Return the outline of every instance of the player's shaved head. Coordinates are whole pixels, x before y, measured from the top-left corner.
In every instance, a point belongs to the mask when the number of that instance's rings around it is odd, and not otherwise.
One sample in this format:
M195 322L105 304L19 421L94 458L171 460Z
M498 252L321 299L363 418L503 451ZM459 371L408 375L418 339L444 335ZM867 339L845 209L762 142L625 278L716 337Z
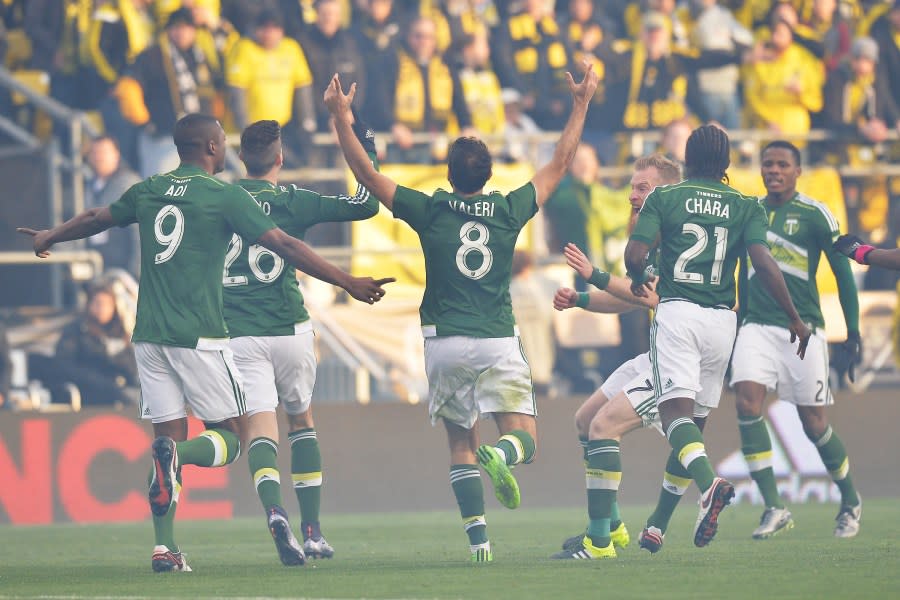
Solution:
M762 150L760 154L761 159L769 149L782 149L788 151L794 160L794 166L801 166L801 154L798 148L790 142L783 140L776 140L767 144Z
M196 159L204 154L210 142L220 143L222 128L218 120L210 116L197 113L191 113L182 118L176 123L173 137L179 156L183 160Z
M448 179L455 189L465 194L472 194L482 189L492 174L492 159L489 151L483 142L473 137L460 137L454 141L449 150L448 159Z
M281 128L276 120L262 120L249 125L241 135L240 152L240 158L244 162L248 175L252 177L260 177L267 174L275 165L282 151L281 136Z

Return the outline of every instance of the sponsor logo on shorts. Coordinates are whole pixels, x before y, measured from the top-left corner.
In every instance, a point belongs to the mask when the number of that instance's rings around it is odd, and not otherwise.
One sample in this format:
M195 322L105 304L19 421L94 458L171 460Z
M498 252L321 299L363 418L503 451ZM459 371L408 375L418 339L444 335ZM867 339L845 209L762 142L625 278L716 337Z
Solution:
M793 405L782 401L776 401L770 406L767 416L767 424L772 444L772 464L780 495L790 503L821 502L840 502L840 493L823 464L816 448L808 439L803 431L801 423ZM735 495L733 502L747 502L753 504L762 504L762 497L755 483L751 478L742 452L738 449L732 452L716 466L716 473L734 483Z

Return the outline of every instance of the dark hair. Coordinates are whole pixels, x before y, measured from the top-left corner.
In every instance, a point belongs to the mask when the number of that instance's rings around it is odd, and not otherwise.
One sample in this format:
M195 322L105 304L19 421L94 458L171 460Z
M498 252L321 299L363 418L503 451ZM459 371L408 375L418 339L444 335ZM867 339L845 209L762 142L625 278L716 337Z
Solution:
M107 134L102 134L92 140L91 145L92 147L97 144L101 142L107 142L111 143L118 153L120 150L120 146L116 138L111 135Z
M275 164L281 149L281 128L276 120L262 120L249 125L241 134L240 144L241 158L250 176L256 177L264 175L270 171Z
M180 158L184 159L192 156L214 139L220 127L218 120L211 116L199 113L191 113L178 120L175 126L173 138Z
M798 148L790 142L783 140L776 140L767 144L760 153L760 159L768 149L781 149L788 150L793 157L796 166L801 166L802 159L801 158L801 154Z
M485 144L481 141L473 137L460 137L455 140L449 149L448 160L448 179L455 189L467 195L481 190L492 175L492 158Z
M692 132L687 141L685 155L685 176L689 179L697 178L718 181L728 181L726 171L730 164L730 144L728 136L721 128L711 125L703 125Z

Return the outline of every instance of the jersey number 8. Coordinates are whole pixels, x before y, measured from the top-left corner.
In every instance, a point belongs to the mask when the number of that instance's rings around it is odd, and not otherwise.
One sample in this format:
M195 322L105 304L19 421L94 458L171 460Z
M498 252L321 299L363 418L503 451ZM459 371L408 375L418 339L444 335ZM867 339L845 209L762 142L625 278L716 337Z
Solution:
M492 266L493 256L491 251L487 246L490 236L489 229L483 224L472 220L463 224L458 235L462 244L456 254L456 264L459 271L465 276L471 279L478 280L485 276L490 270ZM473 253L479 254L481 258L481 264L476 268L469 268L468 261Z

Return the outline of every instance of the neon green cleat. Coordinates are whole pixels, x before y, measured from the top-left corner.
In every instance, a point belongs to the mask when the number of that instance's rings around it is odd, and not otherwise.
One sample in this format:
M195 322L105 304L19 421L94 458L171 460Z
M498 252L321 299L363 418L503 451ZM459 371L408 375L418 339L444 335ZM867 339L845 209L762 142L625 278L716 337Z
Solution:
M606 547L598 547L594 546L589 536L585 535L577 546L568 548L552 555L551 558L556 559L586 559L590 560L597 559L616 558L617 556L612 540Z
M630 542L630 535L623 521L619 526L614 530L610 532L610 537L613 545L619 549L627 547Z
M521 500L519 486L508 465L500 457L493 446L481 445L477 451L477 458L479 463L491 479L497 500L504 506L513 510L519 506Z
M471 553L471 561L477 563L492 562L493 558L491 549L490 542L485 542L487 543L474 546L470 546Z

